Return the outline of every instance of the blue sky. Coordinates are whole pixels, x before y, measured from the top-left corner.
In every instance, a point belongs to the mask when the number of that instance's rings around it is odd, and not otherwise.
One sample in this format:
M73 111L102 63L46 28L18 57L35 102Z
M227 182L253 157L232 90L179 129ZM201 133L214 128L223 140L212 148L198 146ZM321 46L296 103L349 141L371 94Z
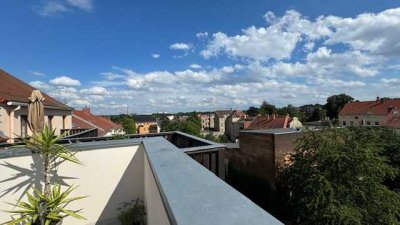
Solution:
M332 1L320 0L285 1L225 0L170 1L150 0L145 1L53 0L34 1L12 0L2 0L0 6L0 67L21 79L76 108L88 105L97 113L121 113L128 107L131 112L141 113L223 109L239 107L244 109L251 105L258 105L263 99L279 106L289 104L323 103L328 95L345 92L363 101L378 96L400 97L400 2L364 0L356 1Z

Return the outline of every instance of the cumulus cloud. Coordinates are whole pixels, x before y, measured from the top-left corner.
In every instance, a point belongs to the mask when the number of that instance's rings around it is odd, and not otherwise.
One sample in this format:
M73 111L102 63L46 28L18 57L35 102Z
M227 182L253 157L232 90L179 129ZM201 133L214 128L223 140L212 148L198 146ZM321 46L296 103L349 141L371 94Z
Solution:
M193 47L189 44L185 43L173 43L175 44L171 44L169 48L172 50L182 50L186 51L191 49Z
M81 84L79 80L76 80L66 76L62 76L55 78L49 81L50 84L60 86L80 86Z
M287 11L282 17L278 17L270 11L264 17L266 21L266 27L259 27L251 26L243 30L241 34L230 36L222 32L214 33L206 48L199 53L207 59L224 53L232 57L242 57L254 60L267 61L271 59L281 60L290 58L297 45L301 43L306 51L312 51L315 45L314 41L322 40L325 45L346 44L350 46L352 50L358 50L380 55L393 56L398 56L400 53L400 46L398 38L400 35L400 8L386 10L379 13L363 13L354 18L345 18L334 16L321 16L313 21L308 19L297 12L292 10Z

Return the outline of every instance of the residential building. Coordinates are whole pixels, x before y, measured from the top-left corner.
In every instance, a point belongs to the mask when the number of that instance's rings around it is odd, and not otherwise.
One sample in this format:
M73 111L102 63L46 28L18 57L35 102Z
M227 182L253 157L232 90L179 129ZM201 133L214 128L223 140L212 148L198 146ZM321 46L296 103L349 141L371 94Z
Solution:
M288 115L283 116L281 115L274 114L272 115L268 115L262 116L260 115L255 117L251 122L245 129L255 130L258 129L268 129L287 128L298 128L302 127L302 123L301 123L296 116L292 118Z
M223 146L182 133L173 132L166 134L160 134L138 135L125 140L113 140L109 137L83 140L64 140L74 143L70 148L85 166L69 163L64 163L58 166L57 176L52 176L52 180L68 185L72 182L78 186L73 192L73 196L91 196L68 205L73 209L81 209L86 220L79 221L69 216L63 220L63 225L88 224L104 225L109 224L117 224L118 208L124 202L129 202L135 199L142 199L146 210L146 214L143 219L149 225L194 224L232 225L236 224L257 225L282 225L282 223L223 181L217 173L217 168L221 165L218 150ZM42 180L42 175L33 169L31 165L42 166L41 158L30 150L20 147L17 152L13 147L0 150L0 158L3 165L0 169L0 185L1 195L0 208L6 210L11 207L6 202L14 202L16 198L22 198L25 191L37 186L36 181ZM10 219L9 214L0 212L0 221L6 221Z
M199 114L198 117L200 118L201 122L202 131L208 131L214 129L214 125L215 115L212 113L208 113L206 114Z
M151 115L133 115L134 120L135 120L137 132L137 134L144 134L155 133L159 133L161 129L159 124L158 123L156 118Z
M216 112L215 110L214 126L214 130L220 134L224 134L225 132L225 124L226 118L233 112L230 110L217 110Z
M7 139L9 143L20 136L25 136L33 134L27 122L28 114L28 106L29 102L28 97L30 97L35 88L18 79L6 72L0 69L0 136L3 141ZM45 99L43 103L44 104L45 124L49 126L50 128L55 129L55 134L59 135L62 129L68 129L72 128L72 108L58 101L44 93L42 93Z
M93 115L88 107L86 107L81 110L74 110L72 115L72 119L73 129L75 129L82 130L80 129L86 130L93 129L93 128L97 129L97 136L101 137L106 136L111 136L115 135L126 134L125 133L122 126L123 125L117 124L106 118L105 117Z
M239 135L239 131L244 129L245 128L245 124L246 114L239 110L234 110L236 111L232 111L230 115L226 118L225 123L225 133L228 137L230 141L235 142L237 142Z
M359 101L351 102L345 105L338 115L339 123L342 126L353 126L357 127L364 126L382 126L384 122L386 126L390 126L390 124L396 116L398 114L396 113L400 108L400 99L382 99L378 98L374 101Z

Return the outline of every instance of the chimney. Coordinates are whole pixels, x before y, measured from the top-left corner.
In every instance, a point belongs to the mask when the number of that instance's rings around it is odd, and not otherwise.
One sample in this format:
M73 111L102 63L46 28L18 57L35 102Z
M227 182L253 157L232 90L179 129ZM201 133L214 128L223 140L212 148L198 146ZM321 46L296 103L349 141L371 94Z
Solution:
M90 114L90 108L86 106L86 108L85 106L82 110L84 114Z
M379 101L380 99L379 95L378 97L377 95L376 101Z
M267 114L267 118L269 121L270 117L269 114Z
M273 120L277 119L276 118L276 114L274 112L273 116Z

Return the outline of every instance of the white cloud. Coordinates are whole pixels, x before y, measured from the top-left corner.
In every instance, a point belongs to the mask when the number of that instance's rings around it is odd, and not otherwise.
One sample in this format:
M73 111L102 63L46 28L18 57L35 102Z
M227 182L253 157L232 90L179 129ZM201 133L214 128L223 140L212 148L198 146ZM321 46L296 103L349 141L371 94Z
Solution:
M32 86L33 86L33 87L43 91L46 91L50 89L51 88L47 83L40 81L33 81L28 84Z
M389 9L379 13L364 13L359 15L355 18L344 18L332 16L326 18L325 20L328 26L333 27L330 29L334 30L330 36L326 41L327 44L345 43L350 45L354 49L368 51L377 54L392 56L396 56L400 55L400 44L399 40L400 34L400 8L396 8L394 9Z
M65 5L60 2L56 1L46 1L43 5L36 9L37 13L42 16L45 17L54 15L62 13L68 12L69 10Z
M84 10L85 11L92 11L93 7L93 3L92 0L45 0L41 5L34 7L34 10L41 16L45 17L58 15L74 11L74 9Z
M91 11L93 7L92 0L66 0L67 3L73 6L83 10L90 11Z
M195 69L201 69L202 67L202 66L197 64L194 64L190 65L190 68Z
M79 80L76 80L66 76L62 76L55 78L49 81L50 84L60 86L80 86L81 84Z
M196 34L196 37L200 39L204 39L208 37L208 32L200 32Z
M45 74L37 71L28 71L29 73L33 75L42 77L47 76Z
M88 89L81 89L80 92L84 94L92 95L96 95L103 96L108 94L108 91L103 87L99 86L95 86L93 87L92 87Z
M385 86L398 86L396 87L400 86L400 79L398 78L384 78L380 80L380 83L384 85Z
M172 50L182 50L186 51L191 49L193 47L189 44L183 43L173 43L175 44L171 44L169 48Z
M105 77L106 80L111 81L123 78L126 76L120 74L109 72L102 72L104 73L99 73L104 77Z
M161 55L157 54L153 53L155 54L151 54L151 57L155 59L159 58L160 56Z
M221 54L226 54L232 57L242 57L254 60L267 61L271 59L281 60L291 58L292 53L298 44L301 44L306 51L312 51L315 45L315 41L322 40L324 45L346 44L350 46L352 50L358 50L380 55L391 56L396 56L400 55L400 43L398 38L400 35L400 8L386 10L380 13L363 13L354 18L345 18L333 16L321 16L312 21L293 10L289 10L281 17L275 16L272 12L268 12L264 17L267 24L265 27L259 27L251 26L243 30L241 34L230 36L224 33L220 32L213 34L211 39L207 45L206 49L202 50L200 54L206 59Z

